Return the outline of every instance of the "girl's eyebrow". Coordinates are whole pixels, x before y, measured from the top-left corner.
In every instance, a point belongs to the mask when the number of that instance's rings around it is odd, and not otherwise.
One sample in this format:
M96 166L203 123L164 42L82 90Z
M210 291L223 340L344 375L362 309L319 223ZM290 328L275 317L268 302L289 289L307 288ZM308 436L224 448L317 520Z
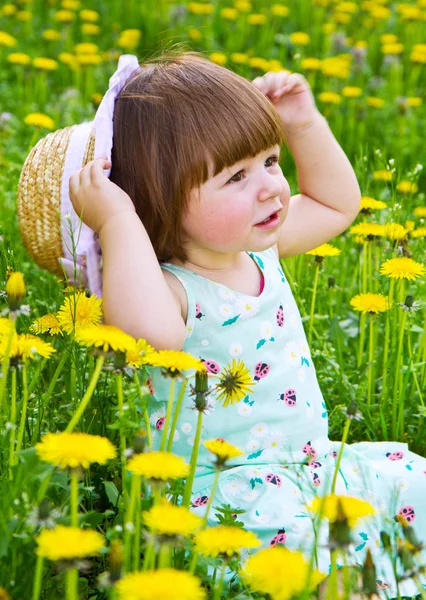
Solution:
M234 171L240 167L237 166L256 157L246 157L229 166L224 168L220 173L216 175L213 179L220 181L227 178L231 176ZM281 147L277 145L279 150L276 150L276 146L273 146L265 151L265 154L269 154L269 152L273 152L278 155L279 160L280 159L281 151Z

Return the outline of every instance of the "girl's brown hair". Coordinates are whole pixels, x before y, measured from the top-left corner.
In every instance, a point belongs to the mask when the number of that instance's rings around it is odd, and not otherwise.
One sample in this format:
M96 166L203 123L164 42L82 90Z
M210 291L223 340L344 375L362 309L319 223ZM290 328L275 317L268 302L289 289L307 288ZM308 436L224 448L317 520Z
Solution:
M186 257L181 228L181 216L186 207L190 190L201 186L211 175L216 176L224 169L245 158L252 157L276 144L283 145L284 135L281 119L270 101L252 83L235 73L210 61L197 52L172 49L158 57L145 62L126 84L116 100L114 112L114 129L111 179L130 196L150 238L159 262L176 258L184 263ZM209 174L208 161L213 163L214 172Z

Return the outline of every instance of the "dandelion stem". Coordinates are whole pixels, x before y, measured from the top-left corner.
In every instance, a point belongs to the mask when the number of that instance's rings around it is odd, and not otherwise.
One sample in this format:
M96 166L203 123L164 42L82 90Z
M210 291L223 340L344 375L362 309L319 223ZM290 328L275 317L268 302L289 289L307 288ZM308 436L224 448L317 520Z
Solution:
M220 576L218 581L216 585L215 586L214 591L213 600L220 600L222 593L224 581L226 565L225 563L221 568L220 572Z
M93 373L87 389L85 394L73 417L65 430L67 433L71 433L75 427L90 401L92 395L95 388L101 372L105 359L102 353L98 358L96 363L95 370Z
M344 450L345 445L348 435L351 419L347 418L345 422L341 445L340 447L338 456L333 477L331 490L330 494L335 493L335 489L339 470L342 457Z
M40 596L41 589L42 583L43 568L44 564L44 558L38 555L37 558L34 577L33 589L32 596L32 600L39 600Z
M135 527L135 531L133 543L133 570L135 571L139 570L140 564L140 544L141 522L141 494L140 485L138 486L136 497L136 502L134 514Z
M183 507L188 507L189 505L195 473L200 441L201 435L203 411L198 412L197 426L195 438L190 461L190 468L188 476L185 485L182 503Z
M386 314L385 331L385 335L383 353L383 360L382 383L382 399L383 403L388 403L386 402L387 384L388 380L387 369L390 335L390 309ZM391 278L389 290L388 303L389 307L393 306L392 305L393 300L394 284L394 280Z
M78 474L77 469L71 469L70 476L70 498L71 520L71 527L78 527Z
M160 446L160 451L164 451L166 446L167 438L167 434L170 421L174 398L175 384L175 377L170 377L170 385L169 396L165 419L162 436Z
M359 339L358 351L357 364L358 368L362 363L363 353L364 349L365 329L366 318L366 314L362 313L360 316L360 320L359 331L360 332Z
M331 569L329 577L329 581L327 587L326 600L333 600L339 598L337 582L337 563L336 550L332 550L330 555L331 565Z
M22 367L23 393L23 401L21 409L21 414L19 427L16 448L16 453L20 452L22 445L25 426L27 410L28 402L28 392L27 371L25 361Z
M16 329L16 322L15 317L11 315L10 318L10 327L9 336L7 342L5 354L3 358L1 366L0 379L0 417L2 417L5 409L4 397L7 384L7 379L9 367L10 359L10 354L12 346L13 339Z
M131 536L134 531L133 523L135 508L137 500L137 496L140 495L141 479L139 475L131 474L131 484L130 499L128 503L125 517L124 530L124 551L125 559L124 564L126 573L130 571L131 559Z
M145 423L146 429L146 433L149 447L152 448L152 438L151 427L150 425L148 412L146 406L145 406L143 410L143 416ZM143 396L141 387L139 379L136 371L135 369L134 376L134 380L136 384L139 391L140 398L142 399Z
M126 441L125 434L123 430L123 424L122 420L123 414L123 395L122 372L120 371L116 375L116 384L117 398L119 418L120 423L119 430L119 442L120 454L122 477L122 492L125 505L127 504L126 475L125 456L126 445Z
M78 572L76 568L70 568L66 573L66 600L78 600L78 593L77 589L78 583Z
M397 416L398 404L399 404L399 411L398 418L401 418L401 413L404 409L404 396L402 392L402 383L401 381L402 375L400 371L403 364L402 356L404 335L405 331L405 324L407 315L406 311L403 311L402 319L400 325L399 337L397 350L395 372L394 392L393 396L392 417L392 437L396 440L398 435ZM398 394L399 392L399 403L398 402Z
M209 514L213 501L217 488L219 481L220 474L220 470L219 467L216 471L210 495L203 520L203 527L207 527L208 518Z
M313 327L314 313L315 304L317 288L319 272L319 264L315 264L315 271L313 291L311 303L310 314L309 324L308 337L308 341L309 345L311 344Z
M9 480L12 481L13 477L13 472L12 468L15 462L15 439L16 417L16 369L12 369L11 396L10 420L11 424L10 435L10 442L9 465Z
M370 318L369 329L369 347L368 370L368 380L367 399L367 403L370 407L373 393L374 393L373 387L374 383L373 371L375 362L374 361L374 345L375 325L374 318L371 314Z
M167 451L171 452L173 443L174 434L177 424L178 419L180 412L188 380L185 378L182 384L176 405L172 423L168 439L167 447Z

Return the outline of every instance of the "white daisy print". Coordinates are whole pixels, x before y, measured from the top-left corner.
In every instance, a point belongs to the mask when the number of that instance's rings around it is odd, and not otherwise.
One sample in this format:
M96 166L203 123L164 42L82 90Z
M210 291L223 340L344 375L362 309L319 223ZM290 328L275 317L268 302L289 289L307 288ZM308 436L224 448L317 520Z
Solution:
M294 341L290 341L285 345L283 350L284 354L284 359L285 363L290 364L288 365L295 366L300 365L301 359L299 347L298 343Z
M149 418L150 423L155 426L158 420L158 419L163 418L165 417L165 413L163 409L159 409L159 410L152 412Z
M295 314L292 314L287 317L287 322L290 326L292 329L296 329L298 325L298 321L299 322Z
M195 440L195 436L188 436L186 442L187 440L187 444L191 447L193 447ZM200 442L200 447L201 445L201 440Z
M273 337L273 327L271 323L266 321L265 321L260 324L260 334L262 338L267 339Z
M225 287L220 286L218 289L218 294L221 299L229 302L233 302L235 299L235 294L230 290Z
M173 438L173 441L176 442L179 440L180 436L180 434L178 430L175 430Z
M251 408L253 407L248 404L243 402L240 402L237 406L237 411L239 415L243 417L247 417L251 414L253 409Z
M256 490L251 490L245 494L243 498L244 501L250 502L258 498L259 494L260 493Z
M228 304L221 304L219 308L219 314L223 317L228 318L232 318L234 315L234 308L232 305Z
M183 423L181 427L181 431L185 434L189 434L192 430L192 425L188 422L184 423Z
M206 339L205 339L201 341L201 345L204 347L208 346L209 345L209 341Z
M256 513L252 515L252 516L254 520L255 521L260 524L266 524L270 522L270 516L267 514L260 514Z
M258 478L262 478L262 469L259 467L248 467L246 470L247 477L250 479ZM247 443L247 447L248 449L248 445ZM255 442L255 440L252 441Z
M304 368L299 368L297 374L299 382L304 382L306 377L306 372Z
M260 305L259 300L255 297L242 297L237 300L235 308L236 314L239 314L241 319L245 320L250 318L254 316L259 311Z
M258 450L261 446L261 442L259 440L253 439L252 438L246 445L246 447L249 452L254 452ZM252 475L255 477L258 475Z
M409 489L410 485L409 480L404 478L400 478L395 484L397 489L402 492L402 491L406 491Z
M255 425L250 429L250 433L255 437L261 438L267 435L269 430L269 428L267 424L262 422Z
M298 499L300 498L302 494L300 489L297 487L293 487L291 494L293 498Z
M307 342L304 340L303 340L299 342L300 353L304 356L308 358L310 357L309 348Z
M237 341L230 344L228 351L229 353L232 357L238 357L242 355L243 351L243 347L241 343Z
M235 480L224 484L223 489L226 494L231 496L235 496L241 494L246 494L250 489L246 482L239 480Z
M286 439L286 436L280 432L271 432L271 434L265 439L263 443L264 447L264 455L269 457L276 456L280 451Z

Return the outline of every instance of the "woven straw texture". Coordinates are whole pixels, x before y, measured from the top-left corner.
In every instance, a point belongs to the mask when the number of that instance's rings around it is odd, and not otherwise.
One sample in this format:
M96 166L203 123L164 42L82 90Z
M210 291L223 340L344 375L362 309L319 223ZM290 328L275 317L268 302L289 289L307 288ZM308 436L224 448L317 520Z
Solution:
M63 251L61 235L61 213L60 209L61 187L66 152L68 147L73 127L71 126L51 133L41 139L31 151L24 164L18 186L17 201L17 209L20 233L25 247L35 262L41 267L53 273L64 275L58 259L63 256ZM95 135L91 133L85 151L82 166L93 159Z

